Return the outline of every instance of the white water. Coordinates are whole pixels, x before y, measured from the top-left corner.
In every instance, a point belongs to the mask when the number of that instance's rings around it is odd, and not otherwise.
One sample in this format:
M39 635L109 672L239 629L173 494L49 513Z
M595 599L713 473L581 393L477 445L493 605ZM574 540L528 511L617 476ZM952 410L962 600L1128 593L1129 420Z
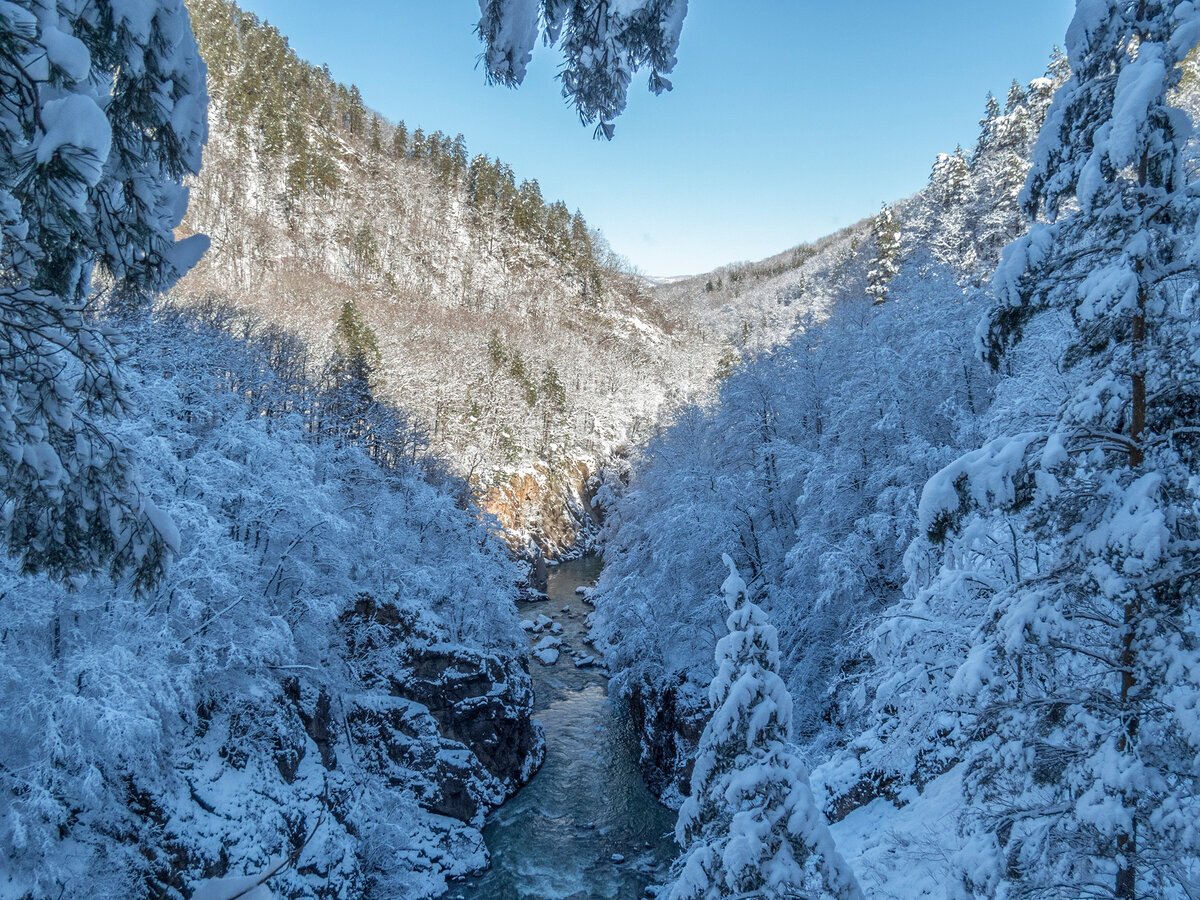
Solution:
M677 851L671 839L675 814L659 804L645 786L637 766L637 742L623 705L609 699L606 680L600 668L576 669L569 651L593 652L584 643L587 606L576 593L576 587L592 585L600 570L600 558L588 557L551 568L547 601L523 606L522 617L532 619L544 614L562 623L566 645L556 666L546 667L530 662L535 688L535 715L546 727L547 759L532 781L490 818L484 834L493 865L485 876L452 888L447 896L475 900L599 900L603 898L639 899L650 882L661 880ZM613 861L613 854L624 856L624 862Z

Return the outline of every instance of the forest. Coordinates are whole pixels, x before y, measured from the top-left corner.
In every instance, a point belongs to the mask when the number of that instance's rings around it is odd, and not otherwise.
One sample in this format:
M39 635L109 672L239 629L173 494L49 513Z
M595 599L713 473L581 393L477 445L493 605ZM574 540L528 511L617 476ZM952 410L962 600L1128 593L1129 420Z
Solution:
M925 187L826 237L684 278L647 278L579 211L456 134L387 119L356 86L301 58L278 28L230 0L0 0L0 699L0 899L668 898L672 900L919 898L1187 898L1200 896L1200 197L1200 6L1186 0L1078 0L1065 40L1038 76L983 99L976 140L933 158ZM669 92L689 13L687 0L479 0L482 79L517 88L539 46L556 57L562 95L602 150L622 140L632 76L648 72L651 93Z

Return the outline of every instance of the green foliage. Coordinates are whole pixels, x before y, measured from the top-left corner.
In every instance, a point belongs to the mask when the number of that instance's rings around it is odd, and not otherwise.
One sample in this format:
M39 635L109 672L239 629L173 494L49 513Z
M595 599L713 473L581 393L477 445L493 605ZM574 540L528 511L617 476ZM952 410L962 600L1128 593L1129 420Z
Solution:
M566 390L554 365L550 364L543 376L539 389L541 398L548 410L558 413L565 412L567 407L566 398Z
M716 377L721 380L727 379L736 371L742 360L741 355L737 348L731 343L727 342L724 346L717 364Z
M487 354L490 365L493 372L497 371L505 365L507 361L507 352L504 343L497 330L493 330L490 335L487 346Z
M523 355L519 350L514 349L508 352L508 367L509 374L521 389L525 400L529 407L537 406L538 399L538 386L531 377Z
M356 273L361 277L368 272L377 268L379 264L379 247L374 231L368 223L363 222L354 233L351 242L351 255Z
M335 325L334 338L336 353L345 359L356 371L364 373L363 380L369 381L380 363L381 355L375 334L353 301L346 300Z

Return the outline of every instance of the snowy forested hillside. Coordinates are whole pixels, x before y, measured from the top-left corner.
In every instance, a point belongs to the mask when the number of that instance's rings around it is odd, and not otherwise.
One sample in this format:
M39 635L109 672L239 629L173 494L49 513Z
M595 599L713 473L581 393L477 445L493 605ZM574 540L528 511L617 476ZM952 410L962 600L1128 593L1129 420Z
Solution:
M485 812L527 779L542 753L514 604L518 571L475 516L460 508L455 479L402 457L383 464L368 457L351 420L331 413L343 397L320 392L297 372L304 348L283 332L260 330L249 344L232 336L241 320L227 311L211 308L202 315L169 311L120 325L137 347L133 360L135 417L118 434L137 457L146 491L173 520L167 537L177 554L165 580L147 592L101 577L59 586L45 578L21 577L9 563L3 572L0 686L6 712L0 721L0 788L9 799L0 830L0 897L120 897L185 895L207 876L256 874L281 857L293 859L320 823L300 869L290 866L272 882L291 896L426 896L436 892L446 876L477 868L487 860L479 832Z
M976 438L997 377L975 358L969 337L989 300L976 285L1004 242L989 233L1007 220L1012 238L1021 230L1017 196L1054 83L1063 77L1057 58L1048 77L1011 90L1005 113L990 101L976 150L938 157L927 189L896 206L900 229L899 272L889 283L886 303L876 305L867 293L868 273L878 260L871 221L764 263L735 266L664 288L674 302L708 306L708 315L733 327L732 317L758 311L758 327L745 319L747 362L724 380L717 404L687 409L650 442L606 534L607 568L598 620L613 645L614 661L631 687L644 678L665 685L685 676L685 693L706 685L716 629L696 626L723 618L711 592L724 546L733 536L739 564L759 591L775 592L792 583L776 615L791 662L790 686L814 704L798 718L801 732L820 733L829 714L822 691L837 684L836 674L866 651L833 639L899 597L903 552L915 533L917 500L923 481ZM627 638L631 630L656 642L651 652ZM632 625L644 616L671 626L667 630ZM806 313L798 322L791 303L804 299ZM995 171L1006 172L1005 191L995 182ZM957 247L974 251L959 265ZM811 615L812 606L830 611L819 619Z
M593 623L619 687L630 698L643 732L643 766L652 784L674 803L684 791L708 710L706 696L726 609L716 594L722 552L730 553L779 631L783 674L795 700L795 739L812 767L815 791L834 827L869 896L1059 894L1062 884L1101 878L1105 897L1136 869L1140 896L1173 896L1195 877L1194 856L1170 857L1190 840L1179 816L1195 815L1188 749L1195 737L1189 703L1163 708L1161 691L1188 691L1194 590L1185 562L1195 499L1189 488L1125 474L1129 423L1121 342L1140 332L1096 324L1131 282L1118 251L1112 269L1091 277L1072 252L1128 226L1126 254L1140 254L1137 224L1077 232L1050 261L1045 225L1008 254L1000 303L987 288L1004 247L1047 210L1017 202L1032 159L1040 160L1042 190L1066 217L1077 201L1087 208L1102 177L1079 162L1079 186L1053 174L1063 158L1091 152L1076 134L1082 112L1059 113L1033 153L1054 92L1068 76L1066 61L1056 56L1044 78L1013 88L1003 105L989 98L977 146L938 157L927 188L882 215L813 246L658 289L674 303L698 310L734 335L718 403L681 412L639 455L630 485L607 499L606 562ZM1162 348L1185 348L1195 269L1164 263L1153 314L1162 317ZM1155 368L1157 433L1178 434L1187 350L1170 371ZM1103 74L1125 63L1088 57L1099 52L1076 29L1071 52ZM1192 449L1164 436L1162 465L1177 478ZM1147 832L1138 860L1123 870L1114 858L1133 849L1128 816ZM1189 58L1174 103L1195 109L1195 64ZM992 323L994 368L979 357L976 332L985 316ZM1148 190L1117 168L1108 201ZM1103 115L1115 78L1078 91ZM1155 577L1163 600L1128 601ZM1132 66L1152 93L1164 70ZM1158 248L1171 246L1162 222L1145 227ZM1038 292L1058 277L1062 299L1056 307ZM1129 716L1163 745L1139 744ZM1127 137L1142 124L1118 119L1111 132ZM1195 221L1182 207L1175 221L1185 233ZM1027 447L1036 472L1018 475Z
M568 495L580 489L577 461L592 470L615 450L645 437L659 412L706 392L716 368L716 347L687 318L654 301L639 279L630 275L579 213L542 195L536 180L518 181L504 162L468 152L464 138L386 121L366 107L357 89L335 82L328 72L298 60L282 35L227 0L189 0L202 53L209 65L211 136L184 225L212 237L214 249L174 294L178 303L216 294L304 337L314 351L314 370L330 350L334 324L345 301L353 301L377 337L381 360L372 380L380 395L404 406L427 432L433 447L484 492L538 466L542 485L532 497L522 484L492 496L493 506L518 533L542 533L547 550L571 540L556 520Z
M984 284L1003 247L1022 227L1016 199L1028 167L1028 157L1054 90L1065 76L1065 60L1055 57L1045 76L1023 86L1014 81L1002 102L988 95L978 145L970 154L960 148L935 160L928 187L917 196L900 201L888 210L903 219L902 254L907 255L917 249L927 250L933 259L953 269L957 278L976 286ZM839 299L862 296L878 256L875 219L867 219L810 244L804 244L761 261L733 263L703 275L673 281L656 288L655 295L664 305L686 311L724 341L723 360L726 367L744 353L756 354L785 340L801 325L824 316Z

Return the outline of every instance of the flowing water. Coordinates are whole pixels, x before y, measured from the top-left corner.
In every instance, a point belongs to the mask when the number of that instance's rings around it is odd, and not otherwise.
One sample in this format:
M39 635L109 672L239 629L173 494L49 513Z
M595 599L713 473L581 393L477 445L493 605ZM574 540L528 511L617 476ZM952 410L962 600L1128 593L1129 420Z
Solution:
M448 896L474 900L637 900L651 881L661 880L676 852L671 836L676 816L658 803L642 781L637 764L637 741L623 705L608 697L607 682L600 668L576 668L571 652L593 652L585 643L587 606L575 589L592 585L601 570L599 557L585 557L550 569L548 601L523 605L522 616L532 620L543 614L562 624L565 646L557 664L549 667L530 661L535 690L535 715L546 728L547 760L529 784L492 815L483 833L493 861L487 875L453 887Z

